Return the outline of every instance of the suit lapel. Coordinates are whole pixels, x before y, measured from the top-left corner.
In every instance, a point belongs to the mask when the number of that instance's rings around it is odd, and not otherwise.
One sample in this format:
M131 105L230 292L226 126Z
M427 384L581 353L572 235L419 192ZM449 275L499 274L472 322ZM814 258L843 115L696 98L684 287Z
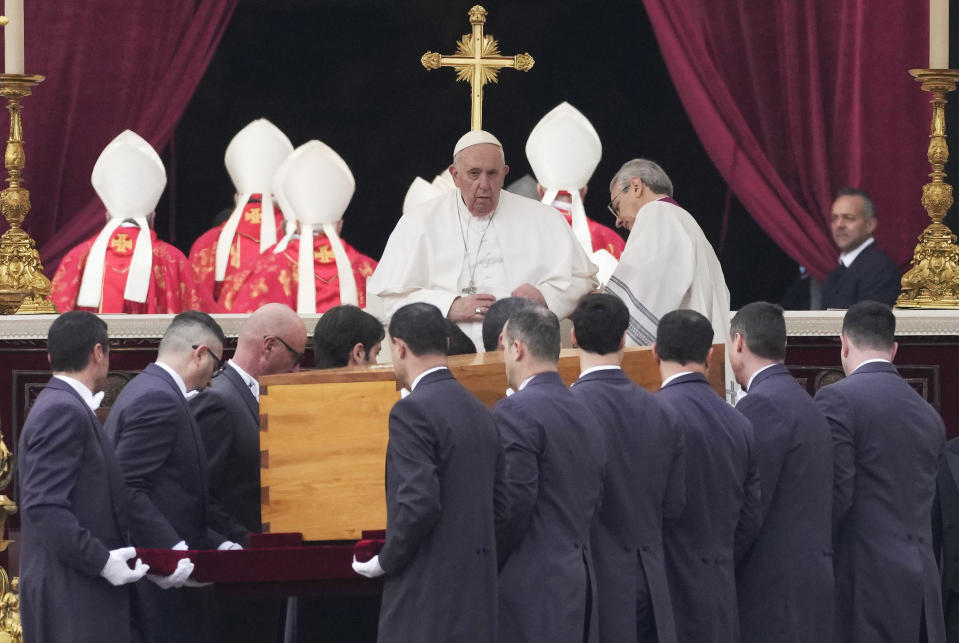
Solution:
M953 479L956 484L956 488L959 489L959 454L955 453L952 449L946 448L946 461Z
M246 407L249 411L257 425L259 422L259 405L249 386L247 386L241 375L233 368L229 366L217 377L225 377L229 383L233 386L237 393L244 402Z

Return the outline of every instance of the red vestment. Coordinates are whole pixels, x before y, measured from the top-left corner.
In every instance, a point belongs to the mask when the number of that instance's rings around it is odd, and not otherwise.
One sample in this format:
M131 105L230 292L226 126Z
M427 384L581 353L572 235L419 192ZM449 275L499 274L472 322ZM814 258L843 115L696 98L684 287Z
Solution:
M253 312L266 303L282 303L297 309L299 239L294 237L283 252L275 254L271 251L260 255L254 267L244 273L237 273L224 283L220 299L224 312L235 313ZM340 289L335 258L328 238L324 235L314 236L314 273L316 281L316 312L321 313L340 304ZM377 262L358 252L343 240L343 245L352 265L358 294L358 304L362 309L366 304L366 281L376 268Z
M220 282L215 281L215 260L217 243L225 222L205 232L194 243L188 256L194 271L195 281L216 298L218 304L223 305L221 294L223 284L235 275L252 269L260 254L261 218L262 214L260 200L252 197L244 209L232 243L224 280ZM278 239L283 237L283 216L278 207L274 206L274 214Z
M587 221L594 252L603 249L607 250L618 261L625 246L625 242L621 236L613 229L599 223L587 217ZM571 226L571 214L567 211L559 209Z
M108 243L105 257L104 280L100 305L97 309L84 307L79 309L97 313L175 314L188 310L203 310L209 312L220 312L211 296L195 284L192 269L186 257L175 247L158 239L156 233L151 230L152 253L152 269L146 301L142 303L124 300L124 290L136 240L141 231L138 227L121 227L115 230ZM88 255L97 235L68 251L62 260L52 281L51 298L59 311L64 312L77 309L77 298Z

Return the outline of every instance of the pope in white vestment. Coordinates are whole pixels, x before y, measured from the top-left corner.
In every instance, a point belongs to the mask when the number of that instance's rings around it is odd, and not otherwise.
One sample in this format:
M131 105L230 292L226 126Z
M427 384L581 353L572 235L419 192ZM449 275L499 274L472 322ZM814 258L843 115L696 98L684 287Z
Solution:
M620 169L610 186L611 199L610 208L617 217L617 226L631 229L619 263L606 286L606 291L622 299L631 312L626 342L632 345L652 345L655 341L659 319L668 312L678 309L692 309L709 318L714 331L713 343L724 343L728 340L730 324L729 307L729 293L718 258L695 219L672 199L672 184L665 172L656 164L643 158L628 162Z
M454 164L449 168L457 189L408 208L390 236L378 267L367 283L367 292L379 298L386 318L401 306L418 301L435 305L449 318L457 323L482 351L482 320L494 300L509 296L522 296L542 302L561 319L571 314L579 298L597 288L596 269L574 237L567 222L548 206L501 190L507 171L500 143L489 132L473 131L461 138L454 150Z

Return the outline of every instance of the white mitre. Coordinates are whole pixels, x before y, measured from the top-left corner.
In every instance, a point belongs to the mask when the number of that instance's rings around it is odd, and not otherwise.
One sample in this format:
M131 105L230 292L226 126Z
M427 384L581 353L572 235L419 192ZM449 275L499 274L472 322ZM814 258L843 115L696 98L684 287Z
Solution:
M273 195L280 207L284 220L284 236L276 245L273 250L274 254L278 254L285 251L290 240L295 235L297 230L295 214L292 207L280 188L290 165L290 156L288 156L280 165L274 174L272 189Z
M336 225L342 218L355 191L355 180L345 161L327 145L317 140L312 140L297 148L284 164L281 182L277 187L283 203L289 204L299 225L298 286L297 313L316 313L313 230L320 227L329 239L336 263L342 304L358 305L357 287L351 262L336 230Z
M140 229L133 252L124 290L124 299L140 303L146 302L152 269L152 248L151 233L147 218L154 210L166 185L165 168L158 154L148 142L132 131L126 129L105 147L94 166L91 177L93 187L106 208L110 218L93 243L86 261L77 300L77 307L98 308L101 302L107 245L113 233L124 221L132 220Z
M544 116L533 129L526 143L526 154L532 170L545 191L542 202L550 206L561 191L569 192L572 201L571 214L573 232L588 256L593 254L592 242L580 189L586 186L602 157L602 144L596 131L588 119L569 103L563 102Z
M404 216L410 208L430 200L444 193L444 191L433 184L429 183L420 177L416 177L411 184L405 196L402 211Z
M250 123L236 134L226 148L224 162L238 195L236 206L221 230L216 245L215 268L215 280L220 282L224 279L234 238L245 208L253 193L261 193L260 253L264 252L277 242L272 196L273 176L279 166L293 150L292 144L287 136L268 120L260 118Z

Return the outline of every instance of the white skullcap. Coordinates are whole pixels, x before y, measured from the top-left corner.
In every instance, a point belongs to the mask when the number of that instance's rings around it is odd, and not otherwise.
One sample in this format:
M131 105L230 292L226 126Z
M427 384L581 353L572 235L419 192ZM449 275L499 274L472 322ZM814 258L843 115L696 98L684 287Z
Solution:
M261 195L260 252L264 252L276 243L276 230L273 203L271 193L274 172L294 148L286 135L268 120L260 118L250 123L236 134L225 149L224 162L238 195L236 206L220 231L216 245L215 266L215 280L220 282L224 279L234 238L246 206L254 192Z
M355 180L345 161L327 145L317 140L312 140L298 147L283 165L280 184L275 187L282 198L281 203L288 203L300 225L300 240L298 260L298 282L297 313L316 313L313 232L315 227L321 228L329 240L336 261L341 303L358 305L357 287L350 259L336 231L336 223L342 218L355 190Z
M455 156L468 147L479 144L492 144L502 148L502 145L497 138L487 131L481 130L472 130L461 137L455 145L453 155Z
M105 147L94 166L91 177L91 183L106 208L110 218L93 243L87 258L77 300L78 307L98 308L101 302L107 245L115 230L126 220L132 220L140 229L132 256L124 291L124 300L146 303L152 267L152 241L147 217L153 212L166 185L165 169L159 156L148 142L132 131L126 129Z
M584 115L567 102L563 102L544 116L533 129L526 143L526 155L539 183L544 189L543 203L552 204L559 191L568 192L571 196L571 215L573 232L588 255L593 253L592 243L585 211L579 191L586 186L601 158L602 146L596 130Z

